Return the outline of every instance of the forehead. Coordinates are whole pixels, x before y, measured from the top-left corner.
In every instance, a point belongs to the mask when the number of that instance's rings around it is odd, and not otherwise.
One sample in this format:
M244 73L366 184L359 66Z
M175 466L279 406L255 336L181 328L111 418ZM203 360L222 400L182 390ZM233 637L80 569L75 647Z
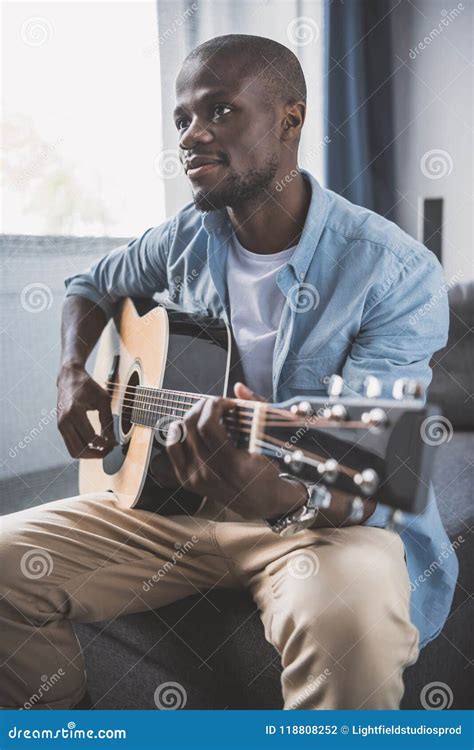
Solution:
M242 73L237 66L228 60L224 65L222 59L214 58L207 62L193 61L185 63L178 74L175 87L176 108L187 108L204 104L211 99L221 98L227 101L237 101L251 103L261 102L263 86L257 75L253 76Z

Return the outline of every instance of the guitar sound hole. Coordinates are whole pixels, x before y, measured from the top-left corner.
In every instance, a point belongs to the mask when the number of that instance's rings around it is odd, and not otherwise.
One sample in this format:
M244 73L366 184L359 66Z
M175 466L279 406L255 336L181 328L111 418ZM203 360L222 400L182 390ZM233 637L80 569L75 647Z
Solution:
M120 424L122 433L125 438L128 435L132 427L132 411L134 404L136 388L140 385L139 374L136 370L131 375L127 385L124 397L122 404Z

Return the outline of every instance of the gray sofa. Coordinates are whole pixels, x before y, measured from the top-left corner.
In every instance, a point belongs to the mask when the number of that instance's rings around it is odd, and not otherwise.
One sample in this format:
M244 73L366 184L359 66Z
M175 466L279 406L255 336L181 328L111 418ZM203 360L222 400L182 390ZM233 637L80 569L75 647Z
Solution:
M78 625L77 630L85 655L91 697L97 709L154 709L154 691L160 683L173 681L181 684L187 692L186 709L281 708L280 663L278 653L266 642L257 610L249 594L212 590L204 597L197 595L158 610L119 618L112 622ZM460 576L450 616L440 636L423 650L417 664L405 671L405 691L402 708L420 709L420 690L429 682L445 682L453 692L452 710L470 708L468 686L472 679L472 641L470 627L472 620L472 579L473 557L472 528L473 518L472 487L474 404L469 377L472 373L474 284L456 286L450 291L451 325L449 344L433 359L434 378L428 397L442 405L454 428L453 439L439 448L434 480L441 515L452 541L460 535L466 540L458 549ZM32 471L12 471L0 480L4 513L77 493L77 462L65 461L63 465ZM96 254L104 252L103 242ZM53 389L49 378L47 387Z

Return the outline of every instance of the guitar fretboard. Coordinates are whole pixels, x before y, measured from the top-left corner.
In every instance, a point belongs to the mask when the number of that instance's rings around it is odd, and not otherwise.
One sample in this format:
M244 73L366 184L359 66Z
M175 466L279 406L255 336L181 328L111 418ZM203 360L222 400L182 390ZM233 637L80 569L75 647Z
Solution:
M140 386L133 390L133 403L131 411L131 422L150 427L160 426L161 423L164 427L172 421L182 419L184 415L194 404L206 396L199 394L183 393L161 389L149 388Z

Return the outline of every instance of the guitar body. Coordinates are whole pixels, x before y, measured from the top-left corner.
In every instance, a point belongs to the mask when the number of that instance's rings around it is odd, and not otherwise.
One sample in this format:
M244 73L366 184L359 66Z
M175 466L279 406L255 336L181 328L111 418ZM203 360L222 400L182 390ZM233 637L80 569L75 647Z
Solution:
M233 395L233 385L243 377L238 363L234 361L231 332L224 321L166 309L152 300L124 298L100 338L93 377L110 395L116 446L107 456L80 460L79 483L81 493L113 492L125 506L165 515L194 514L203 503L203 497L174 485L175 479L166 451L166 440L170 422L181 422L187 411L201 399ZM327 509L332 489L339 489L346 493L353 518L360 514L364 499L371 497L390 508L406 513L423 511L428 500L431 470L434 459L433 443L427 430L436 428L439 410L415 396L420 393L420 385L408 379L397 380L394 385L394 399L344 397L340 395L341 377L334 374L338 392L306 401L295 399L280 405L236 399L224 420L229 438L236 447L265 455L279 464L285 477L319 486L311 491L311 501ZM98 413L94 411L87 414L97 436L102 431ZM186 439L183 428L176 439ZM329 488L327 492L320 493L321 486Z
M203 394L214 396L231 395L233 385L239 378L238 367L232 363L231 333L225 321L168 310L151 300L125 298L115 316L108 323L99 341L93 377L103 387L111 393L111 402L117 446L104 458L80 459L79 484L80 493L111 491L127 506L168 515L178 513L194 513L204 498L181 489L171 490L162 486L156 467L160 462L166 439L164 430L132 422L128 395L138 387L168 389L173 392ZM97 411L87 413L96 434L102 433ZM173 401L186 403L186 396L172 395ZM146 395L142 405L148 405Z

